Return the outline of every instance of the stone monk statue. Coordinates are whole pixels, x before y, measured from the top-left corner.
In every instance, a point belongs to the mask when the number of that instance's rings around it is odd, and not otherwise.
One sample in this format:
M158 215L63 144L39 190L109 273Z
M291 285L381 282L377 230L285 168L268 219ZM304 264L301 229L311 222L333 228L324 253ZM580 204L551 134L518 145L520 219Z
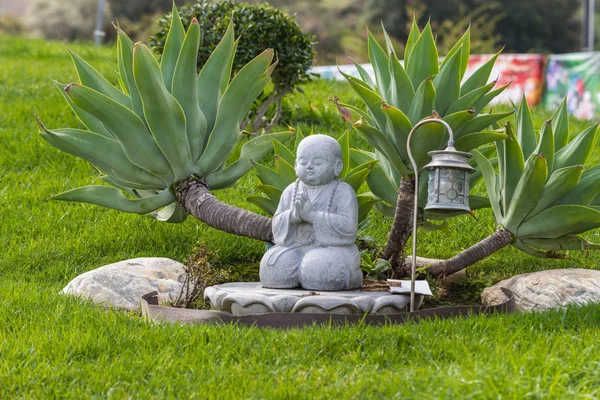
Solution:
M302 140L298 148L295 169L298 180L285 189L273 219L272 227L275 245L263 256L260 266L260 279L263 286L269 288L301 288L311 290L347 290L360 288L363 278L360 268L360 253L354 243L356 238L358 219L358 207L355 193L351 186L337 179L343 168L342 152L339 143L334 139L325 135L311 135Z

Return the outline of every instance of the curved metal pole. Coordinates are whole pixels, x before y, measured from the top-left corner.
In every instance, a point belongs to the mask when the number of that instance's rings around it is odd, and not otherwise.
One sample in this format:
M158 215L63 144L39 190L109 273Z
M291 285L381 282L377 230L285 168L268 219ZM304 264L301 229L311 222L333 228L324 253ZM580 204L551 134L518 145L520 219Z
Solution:
M407 151L415 176L415 191L413 211L413 245L412 254L411 277L410 304L410 312L414 312L415 298L416 261L417 247L417 231L418 203L419 181L419 172L410 147L411 139L416 130L423 125L432 122L438 123L444 126L449 134L449 139L447 147L454 148L454 137L451 127L444 121L440 119L433 119L422 120L415 125L410 132L407 139Z

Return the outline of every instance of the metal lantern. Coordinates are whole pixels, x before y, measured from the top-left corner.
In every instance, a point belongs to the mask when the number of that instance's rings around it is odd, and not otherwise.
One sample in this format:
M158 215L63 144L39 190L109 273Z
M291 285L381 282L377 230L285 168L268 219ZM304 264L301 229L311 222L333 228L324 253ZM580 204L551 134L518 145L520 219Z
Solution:
M429 172L428 191L427 203L424 209L427 211L434 211L438 213L445 213L451 211L461 211L470 212L468 195L469 189L469 180L470 174L476 170L466 162L472 155L465 152L458 151L453 147L449 145L445 150L432 151L427 154L432 157L432 161L423 168Z
M420 126L429 123L438 123L445 127L449 135L449 140L445 150L432 151L428 153L432 158L431 162L423 168L429 171L428 194L428 200L424 210L455 215L457 211L464 212L470 212L468 197L469 187L469 174L476 170L468 164L467 160L472 156L468 153L457 151L454 147L454 137L451 128L444 120L433 118L418 122L410 132L407 139L407 151L415 176L415 196L413 212L413 248L411 272L410 312L414 312L417 241L418 215L418 184L419 171L411 151L410 143L413 135Z

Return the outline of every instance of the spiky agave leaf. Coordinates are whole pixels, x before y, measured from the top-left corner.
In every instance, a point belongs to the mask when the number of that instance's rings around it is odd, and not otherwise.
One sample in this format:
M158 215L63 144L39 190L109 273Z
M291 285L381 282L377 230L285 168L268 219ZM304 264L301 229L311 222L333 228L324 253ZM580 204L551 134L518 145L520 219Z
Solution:
M193 22L186 34L174 8L174 18L160 64L142 43L133 44L127 35L117 27L117 60L120 89L114 86L88 63L74 53L70 52L81 82L65 86L63 96L88 130L67 129L51 130L40 124L42 137L53 146L89 161L103 174L100 178L114 188L102 186L79 188L53 197L60 200L81 201L96 204L126 212L141 213L169 222L179 222L185 219L185 212L175 203L174 184L195 175L206 183L209 189L217 189L231 186L273 148L272 139L284 141L294 136L293 132L281 132L254 138L243 145L240 157L224 168L240 137L239 125L252 103L268 83L275 66L272 50L267 50L250 62L231 80L231 64L235 54L234 25L230 24L224 37L200 72L196 68L200 31L197 22Z
M442 119L461 111L473 110L472 118L453 121L452 127L457 136L480 132L512 113L490 114L478 114L473 108L484 96L492 91L495 83L487 84L496 56L481 67L461 87L460 82L464 73L469 55L470 41L469 31L459 40L440 65L431 28L429 23L421 34L418 29L411 29L412 45L407 47L407 54L404 68L392 52L385 52L370 33L368 33L369 56L376 76L376 83L367 81L342 73L359 96L366 103L369 120L365 119L361 125L370 125L388 139L404 159L406 169L411 170L409 160L402 153L406 147L407 130L422 119L431 116L434 109ZM396 125L390 123L383 108L394 107L397 121L403 117L408 120L408 124L403 124L399 134ZM426 154L419 154L433 149L425 148L415 153L416 158L427 158ZM425 131L429 129L440 130L427 125L420 129ZM431 142L429 140L420 140L417 133L415 141ZM446 144L438 143L437 149ZM479 103L480 110L486 105ZM494 98L488 97L486 104Z
M519 107L515 133L510 123L505 124L504 132L510 137L497 148L501 167L495 172L487 158L475 151L475 158L481 169L496 222L513 235L515 247L529 254L541 257L557 257L557 250L594 249L599 247L580 238L576 234L600 227L600 211L591 203L600 191L600 164L584 170L584 166L596 142L598 130L597 124L588 127L568 143L562 141L569 136L564 130L564 122L559 123L561 128L552 130L552 121L546 121L542 127L539 143L531 142L534 129L529 116L530 110L524 101ZM534 148L526 163L523 163L523 147ZM563 144L555 150L554 145L557 141ZM562 104L554 115L561 115Z
M482 113L482 110L506 88L494 89L496 81L488 83L491 71L499 53L484 64L461 85L467 66L470 50L470 29L459 39L440 64L430 23L420 32L417 25L413 22L406 48L403 66L392 49L384 50L369 31L368 36L369 57L375 74L375 83L361 74L362 79L342 73L366 106L366 111L349 108L363 118L353 126L355 130L377 149L375 158L380 159L387 178L382 181L384 185L393 184L387 192L397 191L400 177L414 175L406 150L408 134L414 125L424 118L430 118L433 112L449 124L454 132L457 146L467 151L485 144L506 139L506 133L490 131L490 126L513 113ZM411 148L419 170L429 161L428 152L444 148L448 139L443 127L437 123L422 126L412 139ZM374 177L380 174L374 174L367 180L374 195L382 192L381 183L376 183ZM386 164L392 169L385 168Z

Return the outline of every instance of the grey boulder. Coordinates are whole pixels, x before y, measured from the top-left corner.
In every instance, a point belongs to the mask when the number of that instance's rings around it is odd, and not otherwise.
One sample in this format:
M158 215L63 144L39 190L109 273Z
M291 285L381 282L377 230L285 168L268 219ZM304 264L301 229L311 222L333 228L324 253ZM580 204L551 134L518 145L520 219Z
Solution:
M185 276L184 265L176 261L166 258L138 258L122 261L97 268L75 277L60 293L78 296L90 300L95 303L116 308L139 311L141 296L153 291L157 291L159 302L162 303L175 301L181 292Z
M572 304L584 304L592 302L600 302L600 271L584 269L556 269L523 274L501 281L483 291L481 296L483 305L491 306L500 304L508 300L500 288L505 287L514 293L517 309L523 311L541 311L563 307Z

